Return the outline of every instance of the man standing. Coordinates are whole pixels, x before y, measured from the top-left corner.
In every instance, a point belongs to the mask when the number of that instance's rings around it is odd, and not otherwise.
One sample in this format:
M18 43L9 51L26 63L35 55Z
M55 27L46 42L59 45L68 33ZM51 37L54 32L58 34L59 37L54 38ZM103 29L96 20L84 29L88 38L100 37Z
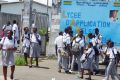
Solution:
M19 33L18 26L16 20L13 20L13 25L12 29L14 38L16 39L18 44L19 44Z
M55 39L55 45L57 45L57 50L58 56L57 54L58 58L58 72L61 72L62 64L62 56L61 56L63 48L63 33L61 32L59 32L59 36Z

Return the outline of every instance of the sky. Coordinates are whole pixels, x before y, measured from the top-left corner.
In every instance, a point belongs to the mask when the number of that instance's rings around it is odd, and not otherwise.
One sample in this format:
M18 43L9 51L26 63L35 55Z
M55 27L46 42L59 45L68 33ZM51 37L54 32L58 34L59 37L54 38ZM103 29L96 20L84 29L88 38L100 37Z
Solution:
M47 0L33 0L44 4L47 4ZM52 4L52 0L48 0L49 2L50 7ZM16 1L20 1L18 0L4 0L7 1L11 1L9 2Z

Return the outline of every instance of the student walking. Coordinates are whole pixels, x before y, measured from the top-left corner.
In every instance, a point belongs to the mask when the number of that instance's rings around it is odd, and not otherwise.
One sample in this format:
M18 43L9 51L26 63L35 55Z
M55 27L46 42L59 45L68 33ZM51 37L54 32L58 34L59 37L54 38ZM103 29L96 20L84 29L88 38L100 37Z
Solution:
M117 53L117 51L114 47L114 42L109 42L109 49L108 49L106 54L109 56L109 60L110 60L106 70L106 74L104 79L102 80L109 80L109 75L111 75L112 80L120 80L119 74L118 76L116 69L117 71L116 67L117 67L116 59L117 55L116 57Z
M22 44L22 49L24 54L24 58L26 63L25 65L27 66L28 64L27 58L28 58L30 51L30 35L28 27L25 27L24 29L24 33L22 37L23 45Z
M16 40L12 37L13 33L12 31L8 31L7 33L7 37L3 37L0 43L1 47L0 49L3 51L1 51L2 55L2 60L3 70L4 80L7 80L7 67L10 66L11 66L11 72L10 79L13 79L14 77L15 66L14 59L14 53L17 49L17 44Z
M40 56L40 49L41 41L41 37L37 32L37 28L38 27L34 26L32 28L32 33L30 35L30 66L29 66L31 69L32 65L32 61L34 57L36 61L36 67L39 67L38 63L38 59Z
M79 77L83 79L84 75L83 77L84 71L86 68L88 71L88 76L89 74L88 80L91 80L91 72L93 71L93 67L92 64L93 66L93 61L95 53L94 49L93 48L93 44L90 42L88 45L88 49L85 53L85 57L84 61L80 61L82 62L81 69L81 77ZM83 53L83 55L84 55L84 54Z

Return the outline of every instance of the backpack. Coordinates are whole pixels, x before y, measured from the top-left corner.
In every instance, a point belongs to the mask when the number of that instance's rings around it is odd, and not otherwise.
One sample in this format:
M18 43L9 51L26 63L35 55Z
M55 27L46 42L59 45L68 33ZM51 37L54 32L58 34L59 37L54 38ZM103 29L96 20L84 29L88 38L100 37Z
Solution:
M72 49L73 53L78 53L80 50L79 46L80 48L79 43L81 40L81 39L78 41L75 40L75 43L73 47L72 45Z

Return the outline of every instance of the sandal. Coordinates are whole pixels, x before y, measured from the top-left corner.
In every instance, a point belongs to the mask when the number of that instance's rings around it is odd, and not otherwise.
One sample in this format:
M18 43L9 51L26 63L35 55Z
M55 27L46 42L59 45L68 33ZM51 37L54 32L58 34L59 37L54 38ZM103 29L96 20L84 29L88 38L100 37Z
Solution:
M13 75L10 75L10 79L13 80Z
M29 66L29 68L32 68L32 66Z
M82 79L83 79L83 76L79 77Z

